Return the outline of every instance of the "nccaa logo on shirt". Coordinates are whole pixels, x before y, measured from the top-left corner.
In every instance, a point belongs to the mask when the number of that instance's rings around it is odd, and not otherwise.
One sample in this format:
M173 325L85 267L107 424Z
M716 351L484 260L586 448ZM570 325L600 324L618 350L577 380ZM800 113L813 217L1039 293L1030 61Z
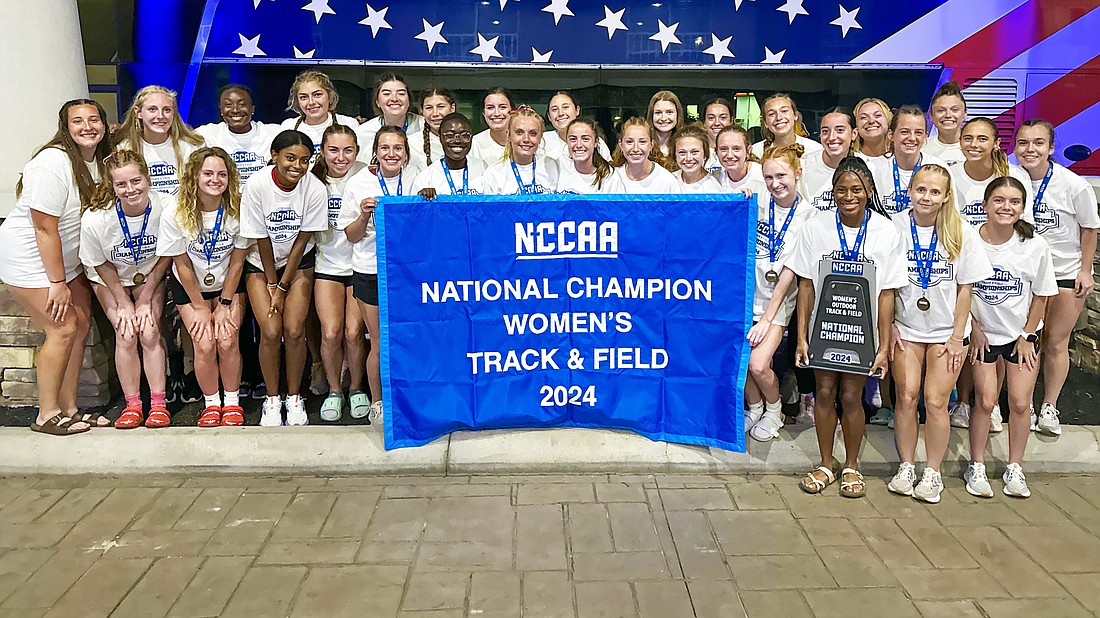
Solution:
M1060 218L1058 213L1053 209L1049 205L1045 200L1033 209L1033 215L1036 232L1041 234L1058 227Z
M974 291L981 300L989 305L999 305L1011 298L1023 296L1023 284L1021 279L1013 275L1010 271L994 266L994 276L974 284Z
M617 258L618 244L618 222L576 221L562 221L558 222L515 222L515 251L518 259Z
M833 194L832 190L828 190L816 197L815 197L812 203L815 208L822 211L834 210L835 206L833 199Z

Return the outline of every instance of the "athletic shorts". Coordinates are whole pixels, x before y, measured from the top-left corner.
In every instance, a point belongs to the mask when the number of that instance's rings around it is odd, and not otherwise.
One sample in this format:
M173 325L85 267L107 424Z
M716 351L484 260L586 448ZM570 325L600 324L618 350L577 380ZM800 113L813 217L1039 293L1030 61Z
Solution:
M1076 283L1076 279L1060 279L1056 282L1058 288L1067 289L1075 289Z
M301 258L298 269L300 271L314 268L316 259L315 249L312 249L305 254ZM251 262L245 261L244 266L244 275L257 274L264 274L263 269L254 266ZM280 280L285 271L285 267L277 269L277 276Z
M353 281L353 275L334 275L318 272L314 272L314 280L323 280L336 282L348 287L352 285Z
M378 282L376 274L367 274L357 272L353 274L353 293L354 297L371 306L378 306L379 302L378 297Z
M989 350L984 352L982 356L981 361L986 364L995 363L998 358L1002 358L1007 362L1013 364L1018 364L1018 356L1015 351L1016 340L1002 345L994 346L989 346ZM1040 344L1037 340L1034 344L1036 353L1040 348Z
M192 304L189 296L180 282L173 276L168 276L168 285L173 304L177 306ZM218 298L222 295L222 290L214 290L216 291L203 292L202 296L204 300L209 300ZM236 294L245 293L246 289L244 277L241 277L238 283Z

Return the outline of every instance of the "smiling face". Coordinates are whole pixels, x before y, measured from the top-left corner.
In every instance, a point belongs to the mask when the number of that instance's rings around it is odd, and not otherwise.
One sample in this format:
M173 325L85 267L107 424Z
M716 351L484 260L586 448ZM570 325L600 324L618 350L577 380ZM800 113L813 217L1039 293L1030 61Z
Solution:
M993 148L999 147L999 140L993 129L984 122L971 122L964 127L960 140L960 144L967 161L978 162L991 158Z
M725 127L730 125L732 121L730 114L730 110L723 104L713 103L706 107L704 115L704 123L712 142L716 139L717 134Z
M665 134L672 132L676 127L678 120L677 109L675 104L670 101L659 101L654 104L653 112L653 116L650 120L652 124L658 133Z
M1029 170L1046 170L1049 164L1049 159L1054 151L1054 145L1050 133L1047 128L1041 125L1021 127L1017 133L1015 144L1015 155L1025 169Z
M789 99L783 98L779 98L768 101L765 105L764 114L764 119L765 125L777 138L789 135L794 129L796 114L793 104Z
M105 136L106 128L95 105L74 105L68 109L67 127L69 135L74 142L82 151L87 160Z
M869 196L867 190L867 184L857 173L849 171L842 174L834 185L834 200L840 213L851 220L853 218L863 218Z
M650 133L647 127L638 125L631 125L622 132L620 140L620 148L628 164L637 165L645 162L648 158L652 150L653 145Z
M222 119L233 133L243 133L251 130L251 123L255 110L254 103L247 92L236 88L231 88L222 93L219 99L219 109Z
M930 112L931 120L939 132L951 132L957 130L964 121L966 110L965 104L962 98L955 95L940 96L932 105Z
M449 114L455 112L455 105L442 96L436 95L425 98L422 104L425 122L432 132L438 134L440 131L440 124L443 118Z
M559 131L566 130L570 122L576 118L580 113L580 108L574 104L573 100L568 95L558 94L551 99L547 110L547 116L554 128Z
M175 104L172 97L162 93L154 92L145 98L145 99L137 109L137 115L142 123L144 137L149 141L154 141L158 143L166 139L171 128L175 112Z
M124 208L134 209L144 207L148 202L149 179L142 173L136 164L128 164L111 171L111 182L115 195L121 202Z
M896 128L892 136L893 145L895 153L900 153L910 156L916 156L922 149L927 139L927 131L924 117L913 114L904 114L897 117Z
M483 104L483 117L490 129L494 129L498 130L506 128L509 115L512 108L507 97L502 94L490 94L485 97Z
M769 159L762 164L763 176L769 192L774 200L781 203L794 198L797 192L797 184L801 174L800 170L796 171L785 161L781 159Z
M999 225L1012 226L1022 215L1025 205L1025 195L1017 189L1006 185L994 189L988 200L983 203L983 208L988 216L989 222Z
M571 158L574 162L581 163L586 163L592 160L596 147L597 138L594 130L589 125L582 122L578 122L569 127L566 140L568 151Z
M465 160L472 146L472 130L469 123L461 119L453 119L443 122L440 126L440 135L445 157L450 161L460 162Z
M407 85L397 80L389 80L380 84L375 95L375 103L387 119L403 119L408 111L409 107L409 95Z
M408 155L404 141L401 136L395 133L385 133L378 136L375 154L382 172L384 176L390 177L399 173L408 161Z
M676 162L684 174L691 175L697 174L702 168L706 159L703 142L697 138L688 136L679 138L676 142L674 152Z
M718 137L716 149L719 162L728 173L736 177L743 175L747 168L749 152L749 147L743 134L737 131L732 130L722 134Z
M220 157L209 156L204 159L197 178L197 187L199 195L216 199L220 199L229 186L229 174L225 163Z
M312 81L302 83L296 95L298 105L305 116L307 124L315 125L325 122L328 118L330 107L330 98L328 93L319 82Z
M278 151L273 151L272 155L279 183L286 187L294 187L307 172L312 154L311 150L303 145L298 144L286 147Z
M930 169L925 171L918 170L914 176L909 188L910 203L914 213L921 216L930 217L935 217L946 203L948 198L949 180L939 172Z
M855 133L846 114L834 112L826 115L822 118L820 129L821 144L828 155L835 157L848 155Z
M519 159L525 164L533 157L538 147L543 130L541 119L529 116L521 116L514 119L510 127L509 140L512 150L513 157Z
M324 141L321 151L328 169L328 175L334 178L341 178L346 175L354 164L359 150L353 136L345 134L330 134Z
M885 136L888 130L888 121L885 113L880 105L872 101L863 104L856 112L857 124L859 135L864 141L873 142L877 141Z

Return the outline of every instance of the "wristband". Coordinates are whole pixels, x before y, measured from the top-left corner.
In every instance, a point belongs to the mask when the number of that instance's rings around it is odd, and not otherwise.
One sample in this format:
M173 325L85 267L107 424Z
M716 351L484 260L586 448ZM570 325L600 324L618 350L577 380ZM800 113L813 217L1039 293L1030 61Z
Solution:
M964 338L960 338L953 336L951 336L948 340L953 341L961 344L966 342Z
M285 293L289 292L289 286L287 286L281 281L276 284L277 288Z
M268 289L274 289L278 287L279 283L267 283L266 285Z
M233 301L232 298L219 297L219 303L223 306L231 306Z
M51 280L48 281L52 284L62 284L66 283L66 279L65 281L64 279L56 281L51 279Z

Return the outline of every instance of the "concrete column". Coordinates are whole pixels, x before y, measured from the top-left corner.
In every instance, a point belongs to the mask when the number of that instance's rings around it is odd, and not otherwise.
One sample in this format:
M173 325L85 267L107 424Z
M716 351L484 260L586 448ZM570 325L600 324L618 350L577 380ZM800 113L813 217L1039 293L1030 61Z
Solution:
M83 47L76 0L34 0L4 3L4 13L0 19L0 39L3 43L3 53L0 59L0 84L5 84L5 96L0 97L0 117L4 122L5 147L0 149L0 218L5 217L15 202L14 187L23 167L35 150L50 138L57 129L57 111L65 101L89 96Z

